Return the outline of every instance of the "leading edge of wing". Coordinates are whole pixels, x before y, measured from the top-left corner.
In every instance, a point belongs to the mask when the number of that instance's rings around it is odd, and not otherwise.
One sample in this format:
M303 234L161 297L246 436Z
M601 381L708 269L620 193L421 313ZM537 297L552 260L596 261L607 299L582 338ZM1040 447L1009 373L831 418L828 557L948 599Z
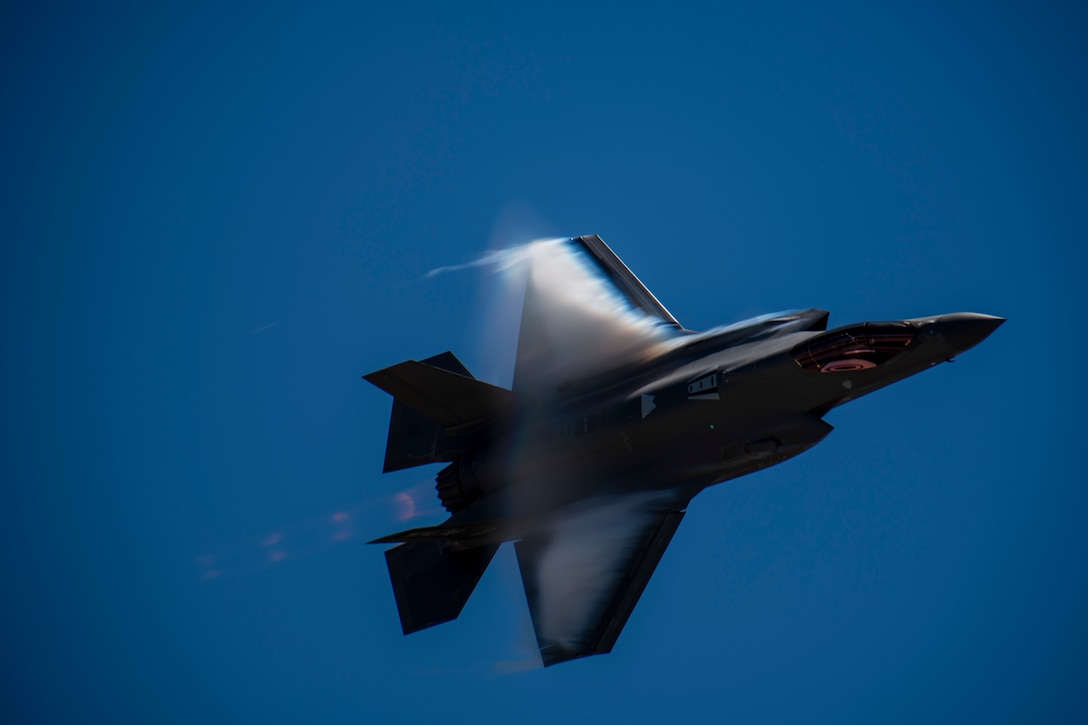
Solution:
M545 667L577 658L610 652L632 612L683 517L687 501L670 500L659 495L633 494L590 501L520 539L515 547L539 649Z
M527 245L515 268L524 288L513 380L513 391L531 398L556 391L589 377L655 357L667 348L668 341L686 333L671 315L597 236L540 241Z
M571 240L585 249L610 281L632 306L653 317L657 317L663 322L678 328L683 328L676 319L631 271L598 235L583 235Z

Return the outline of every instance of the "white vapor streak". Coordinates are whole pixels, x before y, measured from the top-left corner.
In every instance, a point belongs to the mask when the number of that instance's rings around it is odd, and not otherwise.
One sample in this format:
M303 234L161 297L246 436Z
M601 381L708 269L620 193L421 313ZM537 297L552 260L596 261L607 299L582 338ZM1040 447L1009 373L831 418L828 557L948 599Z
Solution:
M278 324L278 320L273 322L256 327L250 330L249 334L253 335L262 333L267 331L273 328Z
M649 497L642 495L633 495L608 503L594 502L589 507L561 519L554 525L552 541L541 557L537 573L539 600L539 634L544 638L568 647L577 647L603 603L602 598L611 591L615 579L622 573L626 559L637 542L650 514L645 505Z
M595 267L571 246L560 241L530 243L522 256L529 265L515 379L518 388L551 388L631 362L657 355L668 333L660 321L632 308L630 304Z
M523 259L535 242L530 244L508 248L488 251L475 260L459 264L438 267L428 271L425 278L431 278L444 273L460 271L473 268L490 267L496 272L505 271Z

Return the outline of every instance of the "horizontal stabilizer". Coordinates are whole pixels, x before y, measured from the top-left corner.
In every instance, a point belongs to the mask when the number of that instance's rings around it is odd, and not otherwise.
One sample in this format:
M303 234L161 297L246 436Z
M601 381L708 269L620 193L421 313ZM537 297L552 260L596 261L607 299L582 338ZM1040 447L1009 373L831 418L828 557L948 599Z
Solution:
M498 544L455 552L437 541L420 541L400 545L385 552L387 564L395 596L403 632L407 635L457 618L498 548Z
M365 379L394 396L389 428L383 472L389 472L440 461L452 460L453 452L443 445L443 434L451 428L488 419L504 412L513 406L514 394L510 391L476 380L454 354L448 351L419 362L409 361L365 375Z
M482 382L466 375L423 362L407 361L363 376L366 380L393 396L397 402L402 403L429 420L445 428L450 428L484 419L505 411L513 406L514 396L511 391Z
M425 541L440 541L464 543L478 541L489 543L502 541L504 528L499 521L481 521L461 523L452 523L448 522L435 526L415 528L381 537L367 543L380 544Z

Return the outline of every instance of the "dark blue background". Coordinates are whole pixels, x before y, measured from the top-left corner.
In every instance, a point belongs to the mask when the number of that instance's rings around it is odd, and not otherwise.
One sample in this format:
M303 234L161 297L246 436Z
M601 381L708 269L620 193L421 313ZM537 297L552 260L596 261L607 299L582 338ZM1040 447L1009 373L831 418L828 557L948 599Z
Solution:
M1088 266L1087 13L1071 3L912 3L899 7L770 3L688 5L345 4L306 10L292 4L6 4L0 19L3 285L0 710L6 722L445 722L718 721L741 722L1082 722L1086 706L1086 570L1082 286ZM380 476L389 398L358 378L379 367L452 349L476 372L497 368L478 342L487 304L475 271L425 278L430 268L469 261L489 248L540 236L599 233L688 328L701 329L781 308L829 308L833 324L968 310L1007 316L1010 322L963 358L831 413L836 432L804 457L705 493L694 504L612 655L537 670L526 607L510 551L502 551L458 622L402 638L380 548L361 542L405 526L404 491L423 509L411 523L438 522L427 468Z

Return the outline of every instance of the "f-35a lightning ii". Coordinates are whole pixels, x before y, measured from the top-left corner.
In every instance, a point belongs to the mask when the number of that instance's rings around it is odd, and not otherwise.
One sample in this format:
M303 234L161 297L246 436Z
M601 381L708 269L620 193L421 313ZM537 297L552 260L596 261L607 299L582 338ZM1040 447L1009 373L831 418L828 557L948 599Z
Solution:
M610 652L694 496L707 487L775 465L816 445L833 429L822 418L835 407L941 363L981 342L1005 320L999 317L963 312L891 322L864 322L827 331L829 312L813 309L768 315L702 333L686 330L596 235L539 243L521 249L525 288L512 391L476 380L452 353L393 365L364 377L394 397L383 470L387 472L438 462L449 463L437 475L437 495L451 515L444 523L382 537L371 543L398 543L385 553L403 631L408 634L457 618L501 542L513 541L544 666Z

